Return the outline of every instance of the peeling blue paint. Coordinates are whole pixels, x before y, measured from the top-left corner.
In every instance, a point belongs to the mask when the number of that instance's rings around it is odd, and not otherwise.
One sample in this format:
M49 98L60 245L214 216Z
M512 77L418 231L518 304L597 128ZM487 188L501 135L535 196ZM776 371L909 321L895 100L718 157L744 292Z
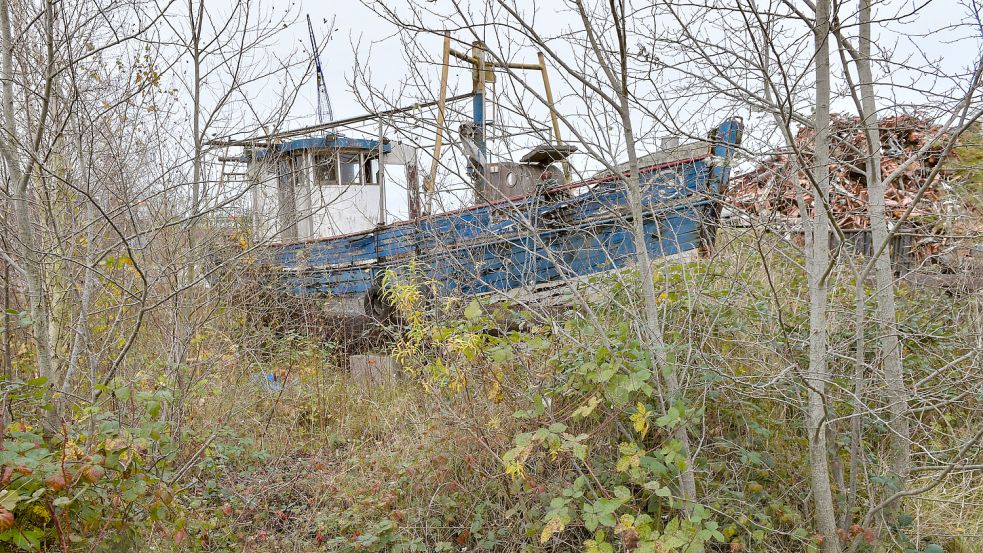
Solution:
M492 203L386 226L355 234L273 246L270 251L271 263L280 270L280 285L287 294L309 296L357 296L365 294L388 268L400 268L412 260L448 294L476 295L560 281L633 265L637 256L627 192L623 179L611 177L597 182L567 186L559 190ZM730 175L729 162L744 130L740 118L726 120L716 130L716 138L704 157L679 161L644 169L641 173L646 248L653 258L698 249L708 233L715 229L721 191Z

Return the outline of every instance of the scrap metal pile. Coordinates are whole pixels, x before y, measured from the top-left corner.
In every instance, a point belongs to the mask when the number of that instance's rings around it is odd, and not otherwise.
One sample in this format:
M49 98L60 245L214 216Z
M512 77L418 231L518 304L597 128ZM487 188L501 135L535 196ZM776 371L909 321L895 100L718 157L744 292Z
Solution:
M914 158L888 186L885 196L885 205L889 219L898 220L914 202L915 195L933 169L942 162L941 129L928 120L912 115L902 115L881 119L879 123L882 156L881 171L883 179L893 174L904 164ZM780 153L771 156L751 171L733 178L727 192L728 206L743 215L761 219L796 221L801 216L800 196L807 210L811 212L813 203L812 188L804 172L800 168L803 164L793 153ZM834 220L842 230L861 230L869 227L867 183L864 168L868 149L860 119L856 116L834 115L832 119L831 158L831 207ZM941 215L944 177L943 173L935 178L913 209L906 226L931 227L931 221L939 221L934 215ZM796 136L797 149L803 153L806 165L811 163L811 153L815 138L815 129L803 127Z

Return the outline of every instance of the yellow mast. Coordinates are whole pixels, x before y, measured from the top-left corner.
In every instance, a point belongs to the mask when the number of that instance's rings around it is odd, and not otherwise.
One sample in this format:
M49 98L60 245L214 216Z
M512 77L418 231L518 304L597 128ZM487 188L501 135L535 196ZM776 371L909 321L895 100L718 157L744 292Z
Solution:
M431 170L424 183L424 189L426 196L426 208L425 215L431 215L435 186L435 181L441 152L443 129L445 121L445 110L447 86L449 68L450 46L450 33L445 31L443 47L442 69L438 105L436 138L434 148L434 154L431 166Z

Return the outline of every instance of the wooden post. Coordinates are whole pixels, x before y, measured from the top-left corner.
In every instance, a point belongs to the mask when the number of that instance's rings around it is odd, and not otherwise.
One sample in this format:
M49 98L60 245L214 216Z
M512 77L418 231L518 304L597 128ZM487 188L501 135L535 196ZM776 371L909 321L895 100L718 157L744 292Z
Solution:
M404 148L402 152L408 188L408 193L407 195L409 216L411 220L417 220L421 215L420 186L419 177L418 158L415 148ZM412 158L409 158L407 151L412 151Z
M399 373L399 369L396 363L390 356L372 355L354 355L349 357L349 367L353 381L366 387L394 385Z
M548 74L545 57L542 52L538 52L539 66L543 79L546 98L550 113L555 143L559 146L563 144L560 134L560 129L549 79ZM564 176L567 181L570 179L569 162L565 159L562 163Z
M441 78L439 94L436 136L430 174L424 182L424 191L427 196L424 215L430 215L432 211L433 198L435 190L435 181L441 152L443 127L445 122L445 110L450 51L450 33L445 31L444 40Z

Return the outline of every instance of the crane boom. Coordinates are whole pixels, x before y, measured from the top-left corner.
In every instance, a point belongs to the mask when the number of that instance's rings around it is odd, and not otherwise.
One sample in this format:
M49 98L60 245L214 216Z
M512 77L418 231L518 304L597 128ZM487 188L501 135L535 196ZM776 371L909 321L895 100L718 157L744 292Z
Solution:
M320 53L309 13L307 16L307 22L309 30L309 35L312 47L312 55L316 70L316 83L318 96L317 100L318 104L318 120L319 124L330 123L334 118L329 95L326 87L326 83L320 60ZM328 37L330 40L330 30Z

